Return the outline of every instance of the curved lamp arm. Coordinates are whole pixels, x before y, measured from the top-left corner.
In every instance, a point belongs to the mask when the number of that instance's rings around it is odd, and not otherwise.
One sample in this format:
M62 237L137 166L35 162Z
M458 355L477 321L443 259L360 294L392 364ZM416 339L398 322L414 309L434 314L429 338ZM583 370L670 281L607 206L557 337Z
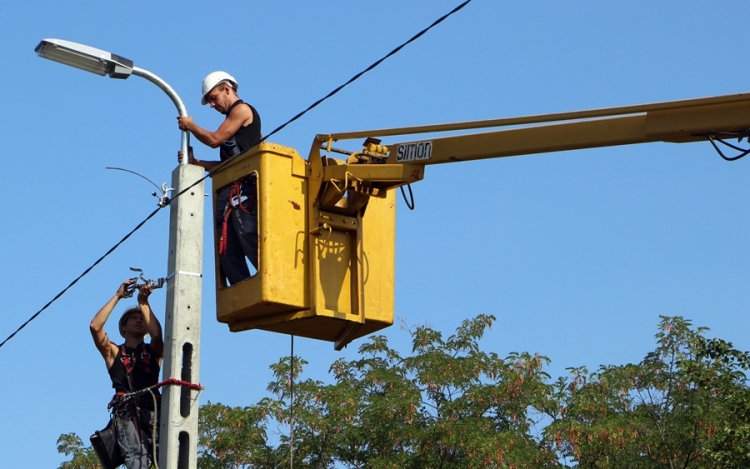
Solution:
M149 71L133 65L132 74L144 78L158 86L161 89L169 96L177 109L180 116L188 116L187 111L181 99L171 86L158 76ZM181 151L184 156L180 164L187 164L188 158L187 158L189 143L189 131L182 131L181 146Z
M54 61L102 76L107 75L111 78L126 79L132 74L145 78L155 84L167 94L175 105L180 116L187 116L187 111L182 101L175 91L163 80L155 74L139 67L134 66L131 60L106 51L70 41L58 39L49 38L43 40L36 46L35 51L40 57ZM183 130L181 148L183 155L187 155L189 144L189 132ZM187 164L187 158L183 158L180 164Z

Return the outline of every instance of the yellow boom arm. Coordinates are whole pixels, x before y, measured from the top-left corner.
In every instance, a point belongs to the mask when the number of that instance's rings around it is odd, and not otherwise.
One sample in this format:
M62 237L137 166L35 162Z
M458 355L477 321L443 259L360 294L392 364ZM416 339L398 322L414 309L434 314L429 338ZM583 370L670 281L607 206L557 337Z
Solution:
M496 127L514 127L496 131L431 139L387 145L387 164L407 163L423 165L589 148L663 141L677 143L708 141L709 136L732 132L746 132L750 127L750 93L723 96L555 114L470 122L319 135L315 139L324 149L330 149L333 142L348 139L457 131Z

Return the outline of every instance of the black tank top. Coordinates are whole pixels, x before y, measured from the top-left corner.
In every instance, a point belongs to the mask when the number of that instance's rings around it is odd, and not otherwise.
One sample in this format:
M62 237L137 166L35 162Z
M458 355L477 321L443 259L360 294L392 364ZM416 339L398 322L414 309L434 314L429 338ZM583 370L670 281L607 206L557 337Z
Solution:
M149 344L142 344L135 348L125 347L127 357L123 357L122 350L122 346L120 346L114 362L108 371L112 382L112 385L116 392L128 392L140 390L158 383L160 367L150 348ZM130 361L133 367L131 374L132 390L130 388L128 381L125 363L125 358ZM148 359L143 355L148 353Z
M220 147L220 157L221 161L225 160L241 153L258 144L261 139L261 119L256 109L251 105L241 100L236 100L229 108L226 114L228 116L233 108L238 105L243 104L249 106L253 114L253 121L249 124L240 128L233 137L223 142Z

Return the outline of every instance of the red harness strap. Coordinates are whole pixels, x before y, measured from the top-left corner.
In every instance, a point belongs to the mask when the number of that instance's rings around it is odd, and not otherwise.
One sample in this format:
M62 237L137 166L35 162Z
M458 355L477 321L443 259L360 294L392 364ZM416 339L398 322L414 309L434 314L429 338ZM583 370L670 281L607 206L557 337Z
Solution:
M242 195L241 190L241 181L235 181L231 187L230 190L225 208L219 245L219 254L220 256L225 254L227 246L227 238L228 222L231 215L232 211L238 208L246 213L253 215L243 204L241 199ZM248 197L246 202L252 207L255 204L251 197ZM232 202L236 199L236 204Z
M146 349L145 344L141 343L136 351L133 355L129 355L124 344L120 346L121 359L125 368L127 375L131 375L132 372L139 358L142 364L141 368L144 373L149 374L150 372L150 355Z

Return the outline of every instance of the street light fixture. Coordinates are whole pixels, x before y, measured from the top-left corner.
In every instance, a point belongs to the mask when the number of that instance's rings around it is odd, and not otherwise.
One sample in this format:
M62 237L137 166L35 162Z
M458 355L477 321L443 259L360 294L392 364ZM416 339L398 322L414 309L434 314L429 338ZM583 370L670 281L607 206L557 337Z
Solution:
M175 105L180 116L188 116L187 111L182 101L175 91L163 80L154 74L133 64L131 60L109 52L71 41L47 38L43 40L36 46L35 51L38 56L102 76L108 75L112 78L126 79L131 75L139 76L148 80L155 84L167 94ZM182 131L181 151L183 155L188 155L189 135L188 131ZM183 158L181 164L187 164L188 158Z
M203 181L191 188L194 182L202 179L204 171L201 167L187 164L188 157L184 157L181 164L172 172L172 185L178 194L188 187L192 189L171 201L168 264L168 281L165 325L164 376L195 382L199 381L200 340L204 195ZM188 389L169 386L164 389L160 422L160 446L159 467L166 469L195 469L197 465L198 412L195 392ZM103 76L108 75L112 78L127 79L131 74L147 79L161 88L172 100L181 116L188 116L185 107L176 92L163 80L147 70L134 66L132 61L105 51L73 42L57 39L43 39L34 50L41 57ZM189 133L182 131L182 155L188 155Z
M41 57L103 76L108 75L112 78L127 79L133 71L133 62L123 57L95 48L69 41L57 39L43 39L35 49L36 53Z

